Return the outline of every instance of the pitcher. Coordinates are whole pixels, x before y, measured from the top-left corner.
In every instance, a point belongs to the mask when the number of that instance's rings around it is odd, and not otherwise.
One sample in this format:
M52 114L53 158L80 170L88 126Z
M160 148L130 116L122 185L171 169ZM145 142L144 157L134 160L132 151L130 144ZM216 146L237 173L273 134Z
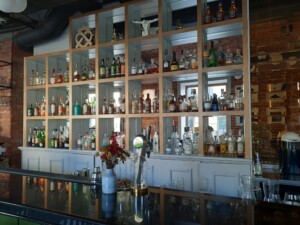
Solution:
M246 201L256 200L254 193L254 186L255 178L251 176L247 175L243 175L241 176L242 192L242 200L248 202Z

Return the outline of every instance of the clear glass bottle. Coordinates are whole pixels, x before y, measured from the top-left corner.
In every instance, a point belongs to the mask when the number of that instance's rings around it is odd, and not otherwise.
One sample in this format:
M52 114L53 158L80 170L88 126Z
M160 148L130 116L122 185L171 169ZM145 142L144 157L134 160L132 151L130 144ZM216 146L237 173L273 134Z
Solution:
M171 149L171 140L169 137L167 140L166 147L165 152L166 150L166 154L171 154L172 150Z
M189 155L193 154L192 153L192 143L189 130L189 127L185 127L184 129L183 140L183 150L184 154Z
M185 70L185 60L186 62L185 56L183 50L181 50L181 53L179 59L179 69L181 70Z
M237 144L237 156L241 158L245 157L244 156L245 148L245 140L243 134L242 136L242 132L241 128L238 132L238 137L236 142Z
M125 114L125 110L126 112L125 107L125 94L123 94L122 99L120 103L120 113Z
M157 90L155 90L155 96L153 100L153 107L151 108L153 108L152 112L154 113L158 113L159 111L159 102Z
M49 79L50 83L51 84L55 84L56 80L56 71L53 67L52 74L50 77L50 81ZM74 80L75 82L75 77Z
M197 50L197 46L194 46L194 48L191 60L191 69L197 69L198 67L198 59Z
M226 111L227 109L225 94L224 89L221 89L221 95L218 100L219 106L219 110L222 111Z
M191 94L192 96L190 97L191 107L191 111L194 112L198 112L198 98L196 93L196 89L191 89Z
M164 52L163 63L163 72L169 72L170 70L170 64L168 51L166 48Z
M176 112L177 110L177 104L176 99L174 93L174 91L172 91L171 99L170 99L168 107L170 113L171 112Z
M230 94L226 100L227 108L227 109L231 111L231 110L235 110L235 95L232 93L230 93Z
M262 175L262 165L260 160L260 156L258 152L255 152L255 158L253 162L253 175L256 177L261 177Z
M171 127L173 128L173 131L171 135L171 150L173 154L175 150L176 142L177 138L179 138L179 136L177 132L177 127L175 126Z
M55 97L53 95L52 100L52 101L50 105L50 115L53 116L57 114L56 107Z
M137 73L137 66L135 60L135 58L133 58L133 61L131 65L131 75L136 75Z
M233 58L233 63L236 64L243 64L243 56L241 54L241 50L240 49L236 49L236 53L234 57Z
M81 134L79 134L79 138L78 136L76 143L77 145L77 149L80 150L84 149L83 148L83 140L82 142L83 138Z
M159 153L159 137L157 133L157 127L155 126L153 138L152 137L153 143L153 152L155 153Z
M200 145L198 145L199 141L199 127L194 127L194 131L192 135L193 135L192 138L193 150L193 154L199 154L198 146Z
M102 114L108 114L108 105L106 97L104 95L103 99L102 108Z
M36 73L35 81L35 85L41 85L41 75L40 77L38 70Z
M35 78L34 69L33 71L32 69L31 74L29 78L29 82L28 85L31 86L35 85Z
M63 81L64 83L68 83L69 81L69 65L67 62L66 67L66 69L63 75Z
M80 81L81 77L81 76L78 69L78 62L77 64L76 62L75 67L73 74L73 81L76 82Z
M229 130L228 135L228 140L227 144L228 142L227 150L228 148L228 153L232 155L233 154L236 152L236 139L233 134L232 130Z
M132 92L131 107L131 112L132 114L136 114L137 112L137 107L138 107L137 103L137 99L136 92L134 92L133 94Z
M109 58L106 59L105 70L105 77L107 78L111 78L111 73L110 69L111 69L110 65Z

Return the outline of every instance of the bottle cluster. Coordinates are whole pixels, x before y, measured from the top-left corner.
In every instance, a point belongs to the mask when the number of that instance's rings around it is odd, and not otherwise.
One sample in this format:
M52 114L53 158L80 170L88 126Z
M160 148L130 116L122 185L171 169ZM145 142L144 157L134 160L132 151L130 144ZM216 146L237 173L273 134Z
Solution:
M91 69L87 60L85 60L85 61L81 67L80 69L79 67L79 63L76 63L75 66L73 74L73 81L75 82L91 80L95 80L95 73L93 69Z
M27 139L27 145L30 147L38 147L42 148L45 147L46 132L45 131L44 127L39 128L37 127L32 128L34 129L30 128L29 127L29 131Z
M138 63L134 57L132 64L131 62L131 67L130 74L133 75L139 75L152 74L159 73L159 68L157 64L155 63L155 59L153 58L151 58L151 62L149 63L147 63L141 58L139 62Z
M49 79L49 83L52 84L64 83L68 83L69 81L69 67L67 64L65 72L63 74L61 67L57 72L55 68L52 69L52 73Z
M30 86L41 85L45 85L46 83L46 72L45 70L43 74L41 74L37 71L32 70L30 75L29 77L29 81L28 85Z
M99 68L99 79L113 78L118 77L124 77L125 75L125 65L124 56L119 57L119 55L117 58L113 57L110 64L110 59L108 58L107 57L106 62L103 58L101 61L101 64Z
M176 71L181 70L196 69L198 68L198 64L197 57L198 59L197 52L197 48L196 45L192 53L188 50L185 51L183 50L180 51L179 59L177 60L176 52L174 50L173 53L172 60L170 60L169 54L167 48L164 52L163 61L163 72Z
M121 99L121 97L117 99L117 102L114 98L110 98L109 102L107 101L107 97L103 97L103 101L101 109L100 108L102 114L125 114L126 109L125 106L125 95L124 93Z
M223 155L224 156L228 155L229 156L244 157L245 145L245 139L243 135L242 134L242 130L238 130L238 136L236 137L231 129L228 133L229 134L225 133L221 135L218 135L218 132L214 131L210 126L206 131L205 140L206 145L205 149L205 153L206 155L217 156Z
M208 49L208 43L206 42L204 43L203 52L203 60L202 64L203 68L213 67L229 65L236 64L242 64L243 62L243 57L241 53L241 50L237 48L234 54L231 49L232 48L227 48L225 51L224 49L221 43L222 42L218 42L218 49L215 48L214 41L211 41L210 49Z
M94 96L90 101L87 95L84 100L82 105L79 104L78 101L76 101L73 107L73 115L96 115L96 100Z
M192 96L188 97L184 95L179 95L178 99L176 99L174 92L174 90L170 91L170 89L168 89L167 99L166 108L167 112L197 112L198 110L198 99L196 91L196 89L191 89L191 95Z
M79 134L79 136L76 141L76 148L79 150L96 150L96 138L95 131L94 129L90 129L90 131L88 131L84 134L86 135Z
M167 140L165 151L166 151L166 154L186 155L197 154L199 153L198 147L199 137L199 131L198 127L194 127L194 132L191 131L189 127L185 127L184 130L183 139L181 140L178 133L177 128L178 127L174 126L172 127L173 131L171 135Z
M60 126L59 129L56 128L52 130L52 135L50 141L49 147L52 148L57 148L64 149L62 148L69 149L69 127L67 126Z
M243 101L244 103L243 92L241 91L236 94L236 95L232 93L228 95L224 91L224 89L221 89L221 95L219 98L214 92L213 96L207 96L207 97L204 103L204 110L207 111L226 111L239 110L243 110L244 108L244 106Z
M45 116L46 114L46 100L44 96L43 97L41 101L42 102L38 102L38 100L34 105L32 104L29 105L27 109L27 116L31 117L32 116Z
M125 131L121 132L118 132L112 131L110 136L106 133L104 134L101 142L101 146L104 147L111 144L114 140L115 141L119 144L117 145L123 149L127 148L126 147L125 142Z
M223 5L221 1L219 1L218 7L216 12L212 12L209 4L207 4L206 9L206 11L204 17L204 23L206 24L218 21L222 21L226 19L228 15L229 20L230 19L233 19L237 17L238 15L238 11L237 7L235 3L235 0L231 0L231 5L229 9L226 11L229 13L226 13L223 7Z
M131 113L134 114L153 113L158 113L159 111L159 104L158 93L159 92L155 91L155 95L153 99L150 98L150 94L148 92L146 98L144 98L144 94L140 93L139 97L138 98L136 92L134 92L133 91L130 103L131 101Z

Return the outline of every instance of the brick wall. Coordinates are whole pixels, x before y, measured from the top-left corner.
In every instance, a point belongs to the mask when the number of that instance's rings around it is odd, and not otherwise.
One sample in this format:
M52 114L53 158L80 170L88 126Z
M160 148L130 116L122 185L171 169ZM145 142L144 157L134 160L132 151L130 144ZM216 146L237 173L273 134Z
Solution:
M15 47L10 39L0 41L0 59L13 63L10 66L0 67L0 72L1 76L5 75L11 82L13 88L5 90L0 90L0 96L8 96L8 105L0 105L0 142L4 142L4 146L7 150L5 156L9 158L9 162L11 167L15 167L20 168L21 164L21 155L18 147L23 145L23 65L24 57L30 55L20 50Z

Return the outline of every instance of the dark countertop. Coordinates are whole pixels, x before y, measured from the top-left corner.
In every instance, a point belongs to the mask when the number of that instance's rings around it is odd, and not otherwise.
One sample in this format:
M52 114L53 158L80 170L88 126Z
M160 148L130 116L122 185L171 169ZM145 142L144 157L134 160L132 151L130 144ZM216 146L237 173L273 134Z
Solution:
M259 201L244 202L239 198L235 198L198 193L186 192L162 188L149 188L150 194L145 198L135 198L131 196L130 191L120 190L115 194L109 195L102 194L101 189L101 185L96 185L85 178L13 169L0 169L0 213L38 221L42 224L69 224L76 225L83 224L87 225L96 224L141 224L166 225L170 224L179 225L205 224L209 225L222 224L253 224L257 225L264 224L286 224L286 220L291 224L299 224L300 214L300 207L276 203L263 202ZM138 223L140 216L139 209L144 202L145 213L143 221Z

